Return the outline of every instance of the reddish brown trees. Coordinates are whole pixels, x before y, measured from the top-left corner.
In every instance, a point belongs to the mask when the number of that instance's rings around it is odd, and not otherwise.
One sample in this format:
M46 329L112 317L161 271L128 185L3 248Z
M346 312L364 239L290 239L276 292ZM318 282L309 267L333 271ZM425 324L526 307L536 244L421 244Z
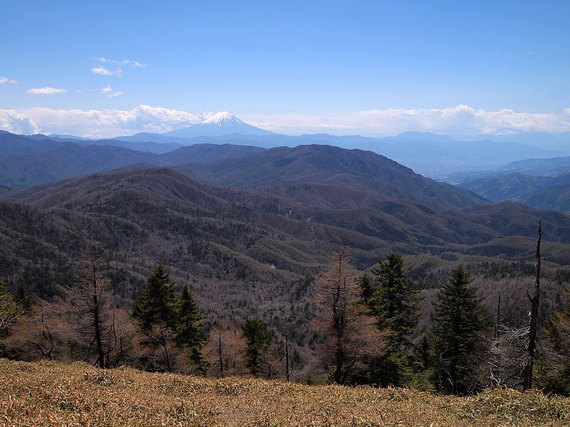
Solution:
M384 344L382 336L376 327L376 320L366 314L366 308L359 302L359 289L356 277L350 266L350 258L344 248L342 251L333 253L331 268L318 277L315 283L313 304L315 308L313 326L315 330L322 338L322 342L317 346L316 351L324 365L330 373L334 382L340 384L350 382L351 376L364 367L370 361L384 352Z

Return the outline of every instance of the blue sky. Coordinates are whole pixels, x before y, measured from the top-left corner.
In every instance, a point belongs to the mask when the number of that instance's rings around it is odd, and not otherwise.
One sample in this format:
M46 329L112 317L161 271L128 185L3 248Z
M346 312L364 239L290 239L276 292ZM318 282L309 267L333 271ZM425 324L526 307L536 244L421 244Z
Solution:
M336 133L393 134L406 129L458 134L465 123L466 133L539 130L570 131L570 2L566 1L242 1L47 1L5 0L2 5L2 25L0 31L0 128L14 130L27 119L36 131L78 131L89 135L88 129L73 127L78 118L63 111L118 111L133 115L140 124L112 125L107 132L132 133L138 130L167 130L200 120L201 112L228 111L254 124L291 133L324 129ZM461 121L466 111L471 111L468 123ZM149 113L153 117L150 125L143 123ZM161 128L156 122L161 116L166 124ZM398 121L388 112L399 111Z

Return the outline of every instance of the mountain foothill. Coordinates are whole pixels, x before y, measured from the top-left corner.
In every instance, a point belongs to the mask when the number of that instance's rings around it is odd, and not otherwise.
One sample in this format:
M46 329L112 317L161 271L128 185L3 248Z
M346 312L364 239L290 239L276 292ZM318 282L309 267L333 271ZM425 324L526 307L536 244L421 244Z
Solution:
M457 186L429 179L377 152L340 146L351 141L372 143L370 138L318 136L290 137L261 131L225 115L209 123L162 135L144 134L108 140L86 140L66 136L18 135L0 131L0 252L0 278L11 287L23 282L31 292L47 299L58 293L55 284L73 285L73 268L87 242L101 248L118 303L129 307L140 291L148 272L159 263L166 267L177 284L190 283L207 319L224 310L241 319L253 315L269 319L289 306L298 311L306 309L307 282L329 264L332 251L347 247L355 268L363 272L391 252L402 254L418 287L430 292L461 262L473 274L500 280L518 274L517 267L533 264L538 224L542 220L544 273L549 277L567 277L570 263L570 220L567 205L556 202L561 212L555 211L543 200L529 207L537 192L517 190L515 202L507 190L509 175L501 175L500 188L491 191L478 184ZM518 182L533 190L551 192L568 185L567 176L557 178L562 185L546 186L546 177L528 181L517 175ZM450 151L449 140L441 146Z

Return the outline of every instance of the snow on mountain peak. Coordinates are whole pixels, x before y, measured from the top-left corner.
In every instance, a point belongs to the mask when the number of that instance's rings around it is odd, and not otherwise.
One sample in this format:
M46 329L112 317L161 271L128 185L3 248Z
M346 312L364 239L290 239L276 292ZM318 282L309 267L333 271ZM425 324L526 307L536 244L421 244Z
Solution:
M228 125L242 124L243 122L228 112L219 112L204 121L204 124L215 125L219 126Z

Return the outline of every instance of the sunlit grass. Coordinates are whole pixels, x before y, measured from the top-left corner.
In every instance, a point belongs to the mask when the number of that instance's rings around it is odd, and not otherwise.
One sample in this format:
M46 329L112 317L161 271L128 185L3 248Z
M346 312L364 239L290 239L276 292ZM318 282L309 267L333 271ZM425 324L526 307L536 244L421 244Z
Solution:
M475 425L570 425L570 398L548 397L539 392L522 393L511 390L498 389L467 398L434 395L430 393L404 389L330 386L309 386L284 382L245 378L212 379L170 374L146 373L127 368L102 371L82 363L68 365L52 362L33 363L15 362L0 359L0 423L7 425L262 425L444 425L448 426Z

